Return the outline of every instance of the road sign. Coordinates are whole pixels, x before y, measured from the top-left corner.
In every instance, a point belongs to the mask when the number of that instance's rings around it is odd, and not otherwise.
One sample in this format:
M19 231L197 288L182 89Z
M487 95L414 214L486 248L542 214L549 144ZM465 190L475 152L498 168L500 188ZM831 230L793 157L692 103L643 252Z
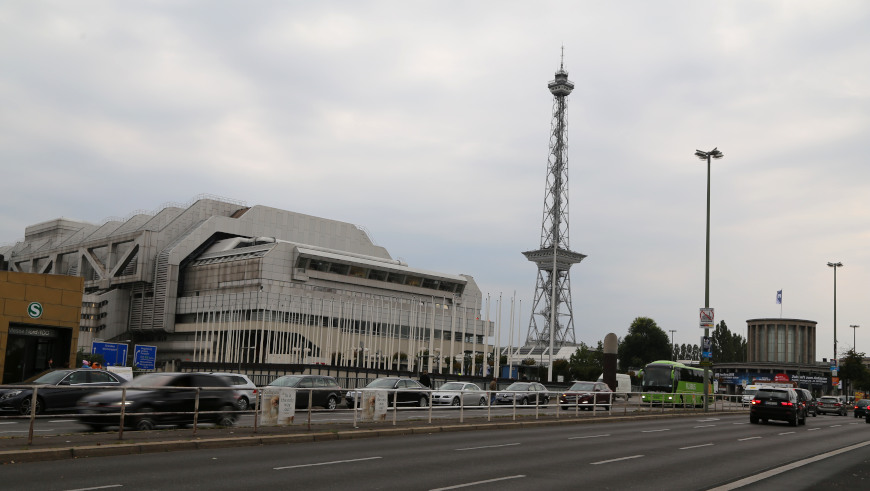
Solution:
M156 346L139 345L135 345L134 350L133 365L138 368L144 370L155 370L156 350Z
M36 319L42 316L43 312L43 306L38 302L31 302L28 306L27 311L30 318Z
M699 327L705 329L709 329L714 327L714 308L700 308L700 318Z
M120 343L92 342L92 353L102 355L105 361L105 366L126 366L128 348L127 344Z

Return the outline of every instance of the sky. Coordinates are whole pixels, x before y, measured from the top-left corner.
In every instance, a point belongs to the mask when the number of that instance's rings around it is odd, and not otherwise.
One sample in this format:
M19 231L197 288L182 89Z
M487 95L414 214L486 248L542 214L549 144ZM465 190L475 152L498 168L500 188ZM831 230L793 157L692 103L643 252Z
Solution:
M537 272L521 253L539 248L553 98L546 87L562 61L576 87L568 100L570 249L589 256L570 270L576 340L593 346L611 332L623 337L636 316L650 317L678 343L700 343L699 308L704 307L707 168L693 152L717 148L725 154L711 166L710 305L731 330L746 337L746 320L779 316L817 321L817 360L832 356L834 332L834 270L825 263L842 261L835 280L838 349L870 353L870 165L862 149L870 140L870 7L864 0L801 1L453 1L12 1L0 3L0 166L0 244L22 240L26 226L60 217L96 223L208 194L353 223L366 228L375 242L416 268L473 276L485 294L502 298L502 344L507 343L511 301L524 339Z

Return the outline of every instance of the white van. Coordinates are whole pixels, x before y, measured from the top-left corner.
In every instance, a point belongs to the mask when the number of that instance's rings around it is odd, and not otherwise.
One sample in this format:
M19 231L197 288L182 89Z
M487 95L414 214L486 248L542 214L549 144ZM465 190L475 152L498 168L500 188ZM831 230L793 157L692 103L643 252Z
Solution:
M756 385L747 385L744 389L741 400L742 406L748 406L751 402L758 390L769 386L762 384L758 384Z
M621 374L617 373L616 376L617 386L614 390L614 396L623 398L627 401L630 397L631 387L631 382L629 374ZM602 373L598 378L598 382L604 382L603 375Z

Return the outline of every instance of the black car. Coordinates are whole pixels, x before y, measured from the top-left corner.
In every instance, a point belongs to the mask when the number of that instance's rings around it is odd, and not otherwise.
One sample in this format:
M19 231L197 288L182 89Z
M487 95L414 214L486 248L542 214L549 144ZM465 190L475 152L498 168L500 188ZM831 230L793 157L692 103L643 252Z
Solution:
M162 372L142 375L125 384L126 392L124 399L125 413L124 426L148 431L159 425L193 424L197 392L194 388L199 388L197 422L208 422L223 426L232 426L237 418L234 394L234 389L225 378L217 375L201 373L182 373ZM120 426L120 410L123 394L122 390L112 390L83 397L79 402L79 421L95 430ZM148 414L144 413L173 413L169 414Z
M796 390L788 388L763 388L756 393L750 405L750 422L756 425L759 421L766 423L770 420L776 420L785 421L794 426L806 424L807 412L806 406L802 404Z
M429 405L430 390L417 381L409 378L399 377L387 377L375 379L361 390L376 389L388 389L388 405L392 407L394 403L394 396L396 399L395 404L399 406L414 406L425 407ZM345 396L348 407L354 408L356 399L360 391L348 391Z
M111 372L96 369L84 368L86 369L59 369L46 372L18 384L13 384L19 387L0 387L0 411L15 411L23 415L30 414L31 410L33 390L31 387L36 387L37 393L35 412L39 414L48 411L75 411L78 400L90 392L88 388L107 386L118 386L124 383L124 379Z
M867 406L870 405L870 399L858 399L853 405L854 417L856 418L861 417L865 417L870 411Z
M330 410L334 410L342 399L342 392L340 387L335 378L329 376L317 375L286 375L276 379L269 383L267 387L288 387L297 389L296 400L296 408L308 409L309 405L309 397L312 402L312 406L319 406Z
M514 382L506 388L499 391L496 396L496 404L514 404L516 399L516 405L524 406L529 405L548 405L550 397L548 389L543 385L537 382Z
M815 418L818 414L817 407L817 402L810 391L806 389L799 388L795 388L798 395L800 401L806 408L807 415L813 414L811 415Z

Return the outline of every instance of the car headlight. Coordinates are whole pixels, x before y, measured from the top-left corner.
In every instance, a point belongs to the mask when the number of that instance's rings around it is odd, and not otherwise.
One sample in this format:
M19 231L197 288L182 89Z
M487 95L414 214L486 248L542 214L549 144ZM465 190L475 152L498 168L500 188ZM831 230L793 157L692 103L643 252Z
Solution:
M12 398L22 393L24 391L22 390L11 390L7 392L0 396L0 399L5 399Z

